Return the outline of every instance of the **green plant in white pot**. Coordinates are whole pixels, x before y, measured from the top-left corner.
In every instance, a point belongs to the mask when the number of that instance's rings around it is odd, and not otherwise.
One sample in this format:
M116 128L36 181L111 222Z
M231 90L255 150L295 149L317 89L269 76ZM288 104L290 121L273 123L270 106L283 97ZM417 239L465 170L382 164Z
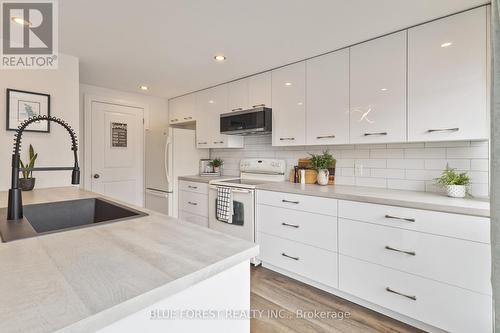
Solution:
M224 163L224 161L220 158L215 158L208 164L214 169L212 170L216 173L218 173L222 170L220 170Z
M317 177L317 183L320 185L327 185L329 177L329 168L335 167L336 160L331 153L326 149L322 154L311 154L310 162L312 168L318 172Z
M456 169L451 168L447 165L445 169L440 177L435 179L437 184L445 188L446 192L449 197L461 198L465 197L468 192L468 188L470 184L470 178L466 172L460 173L456 171Z

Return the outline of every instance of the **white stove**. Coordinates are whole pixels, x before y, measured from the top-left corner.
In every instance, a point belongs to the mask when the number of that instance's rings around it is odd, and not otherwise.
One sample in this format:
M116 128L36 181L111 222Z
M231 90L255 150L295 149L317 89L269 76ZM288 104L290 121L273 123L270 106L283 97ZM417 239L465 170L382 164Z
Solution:
M209 228L241 238L255 243L255 190L257 185L265 183L282 181L286 181L286 161L273 159L245 159L240 161L240 178L209 181ZM231 189L233 212L231 223L224 222L217 219L216 214L217 192L217 187L227 187ZM258 264L258 261L254 259L251 263Z

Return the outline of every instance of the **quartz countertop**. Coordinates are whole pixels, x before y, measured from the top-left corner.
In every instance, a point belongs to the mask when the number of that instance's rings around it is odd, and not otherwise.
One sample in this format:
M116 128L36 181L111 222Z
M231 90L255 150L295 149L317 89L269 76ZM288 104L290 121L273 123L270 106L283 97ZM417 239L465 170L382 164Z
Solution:
M397 206L419 209L486 217L490 217L489 200L485 199L466 198L464 199L451 198L441 194L435 193L411 191L385 189L366 187L342 185L331 185L323 186L312 184L297 184L289 182L275 182L258 185L256 189L263 190L281 192L339 199Z
M161 214L127 205L146 212L149 216L9 242L0 244L0 319L3 332L92 332L134 313L246 260L258 255L258 245L188 223L181 223L176 219ZM97 197L100 195L73 187L64 187L23 192L23 204L48 202ZM0 207L5 207L7 202L7 192L0 192Z
M236 176L207 176L193 175L191 176L179 176L178 179L180 180L196 182L203 183L208 183L213 180L222 180L240 178Z

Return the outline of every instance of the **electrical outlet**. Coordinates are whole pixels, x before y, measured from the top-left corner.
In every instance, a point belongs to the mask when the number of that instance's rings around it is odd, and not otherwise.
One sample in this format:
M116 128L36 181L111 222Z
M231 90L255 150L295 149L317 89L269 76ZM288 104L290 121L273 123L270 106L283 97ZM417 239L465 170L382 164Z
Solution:
M363 175L363 164L356 161L355 164L355 176L357 176L362 177Z

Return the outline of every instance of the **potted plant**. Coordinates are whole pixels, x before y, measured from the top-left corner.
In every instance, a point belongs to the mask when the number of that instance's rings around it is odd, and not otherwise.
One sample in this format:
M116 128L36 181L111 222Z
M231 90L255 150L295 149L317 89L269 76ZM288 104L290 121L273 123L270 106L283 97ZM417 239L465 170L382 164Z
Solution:
M445 187L447 195L450 197L461 198L465 197L468 192L468 187L470 184L470 177L465 172L461 173L457 172L456 169L451 168L447 165L445 169L440 177L435 179L436 183L441 186Z
M32 177L32 171L22 171L22 178L19 179L19 187L20 187L22 191L30 191L34 189L36 179ZM29 150L29 159L27 163L23 163L21 159L19 162L21 168L32 168L35 166L35 162L37 158L38 154L34 152L34 148L30 143Z
M327 185L329 177L329 168L333 168L335 166L336 160L333 156L328 150L324 150L323 154L310 154L311 156L310 160L312 168L318 172L317 177L317 183L320 185Z
M215 158L210 162L210 166L213 167L213 171L216 173L219 173L220 171L220 169L224 163L225 162L221 159L219 158Z

